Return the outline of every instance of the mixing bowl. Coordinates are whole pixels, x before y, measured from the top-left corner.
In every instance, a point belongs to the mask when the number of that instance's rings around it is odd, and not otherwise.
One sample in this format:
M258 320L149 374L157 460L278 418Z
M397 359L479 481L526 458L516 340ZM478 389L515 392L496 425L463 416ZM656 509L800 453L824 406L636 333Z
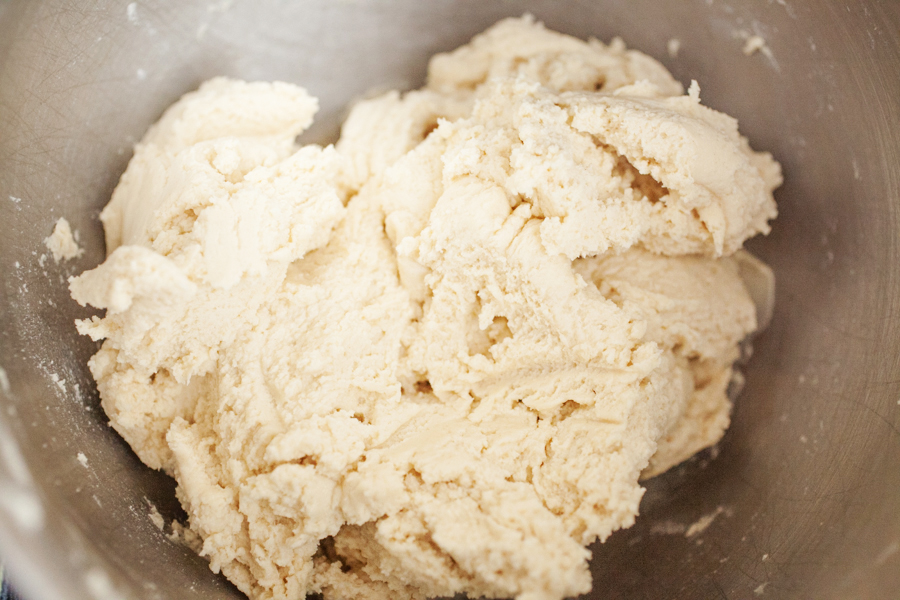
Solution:
M637 525L593 546L594 598L650 599L761 598L871 599L900 597L900 59L900 3L895 1L783 0L456 0L209 0L205 1L3 0L0 4L0 311L0 550L19 586L31 598L239 598L240 594L188 548L170 541L149 516L155 506L166 523L181 517L172 480L143 466L107 424L85 364L96 345L76 334L72 320L91 314L69 300L65 279L104 259L99 215L142 132L177 98L213 75L297 82L321 99L322 111L307 141L333 140L347 103L374 88L419 86L430 54L453 48L502 17L531 12L550 27L584 38L622 36L629 45L659 58L683 83L697 78L706 104L735 116L756 147L771 150L784 166L785 184L776 194L781 213L770 236L749 245L777 274L777 302L771 327L756 339L730 430L721 445L648 482ZM42 242L62 216L79 232L84 256L55 264ZM761 36L766 45L749 55L742 51L751 36Z

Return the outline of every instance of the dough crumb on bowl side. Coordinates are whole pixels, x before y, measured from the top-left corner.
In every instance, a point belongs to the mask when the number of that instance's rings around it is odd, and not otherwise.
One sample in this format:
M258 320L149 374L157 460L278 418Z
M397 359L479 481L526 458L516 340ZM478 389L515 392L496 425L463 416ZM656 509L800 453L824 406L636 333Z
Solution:
M728 386L740 342L757 329L757 309L734 253L777 214L771 191L781 183L780 167L769 154L753 152L732 118L701 105L696 85L688 95L661 64L615 40L608 45L555 33L528 17L504 20L453 52L432 57L426 87L406 93L391 92L356 104L335 147L295 146L295 137L311 124L318 103L301 88L285 83L250 83L217 77L179 100L144 137L103 214L109 256L102 265L70 280L72 296L107 313L78 323L78 330L104 343L89 365L111 423L147 465L173 474L190 529L176 531L251 598L291 599L319 591L326 598L420 598L456 595L557 600L591 590L587 545L633 523L644 491L639 482L718 442L729 422Z
M69 223L65 218L59 218L54 225L51 235L44 239L43 243L51 253L55 263L62 261L66 261L78 258L83 255L84 249L79 246L77 242L77 232L73 232Z

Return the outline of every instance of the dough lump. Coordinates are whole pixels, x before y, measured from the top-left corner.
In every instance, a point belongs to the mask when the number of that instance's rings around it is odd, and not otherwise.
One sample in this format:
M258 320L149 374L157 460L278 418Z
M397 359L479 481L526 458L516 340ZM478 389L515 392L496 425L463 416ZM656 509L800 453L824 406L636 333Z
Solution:
M455 595L557 600L590 590L587 545L633 523L643 491L640 482L718 441L729 422L728 386L740 342L757 328L756 308L741 278L740 247L748 237L768 231L781 170L769 154L753 152L731 117L702 106L696 84L687 93L659 63L615 40L609 45L560 35L527 18L503 20L458 50L432 58L426 87L358 102L334 147L295 146L295 139L312 121L317 101L295 85L214 79L180 99L144 137L103 214L109 255L102 265L71 280L73 298L107 313L78 323L78 330L104 343L89 363L111 422L145 463L174 475L182 504L212 566L254 599L294 599L319 591L327 598L418 598Z
M59 218L54 225L51 235L43 240L44 244L50 251L55 263L58 263L63 260L70 260L82 256L85 250L77 244L77 231L74 235L70 225L65 218Z

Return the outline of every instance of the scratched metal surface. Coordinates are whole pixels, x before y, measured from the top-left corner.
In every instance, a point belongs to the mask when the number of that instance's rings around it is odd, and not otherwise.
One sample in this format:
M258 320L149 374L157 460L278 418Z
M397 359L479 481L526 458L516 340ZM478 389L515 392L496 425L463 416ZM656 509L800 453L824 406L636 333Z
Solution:
M622 35L629 44L661 59L683 82L698 78L705 102L736 116L755 146L772 150L785 167L786 183L777 195L781 214L771 235L751 245L778 273L778 301L772 327L757 339L731 429L714 460L709 452L650 482L637 526L593 547L594 598L634 599L763 598L886 599L900 596L900 178L900 2L846 2L835 0L536 1L480 0L353 0L160 2L0 0L0 273L0 521L0 553L10 562L13 575L30 598L236 598L241 596L188 550L168 540L147 518L151 501L168 521L180 515L170 479L143 467L106 424L84 363L95 347L75 334L72 319L87 315L66 298L65 277L97 264L104 256L98 215L130 156L130 148L167 105L210 75L300 82L321 98L323 109L309 140L332 139L347 101L377 86L407 88L420 84L429 54L454 47L502 16L532 12L552 27L581 37ZM87 254L69 264L40 263L41 242L61 215L78 229ZM740 50L749 33L763 36L772 55L745 56ZM670 38L682 41L677 58L665 51Z

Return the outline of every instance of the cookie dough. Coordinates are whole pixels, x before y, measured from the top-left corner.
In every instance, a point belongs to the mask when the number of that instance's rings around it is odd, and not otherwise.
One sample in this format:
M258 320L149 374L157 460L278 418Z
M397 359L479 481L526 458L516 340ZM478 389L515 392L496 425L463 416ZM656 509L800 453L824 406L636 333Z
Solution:
M771 192L781 182L779 165L767 154L752 151L733 118L702 106L696 83L687 93L658 62L614 40L610 45L558 35L528 17L502 21L458 50L432 58L425 88L363 100L354 107L335 147L294 146L316 111L316 101L296 85L213 79L178 101L144 137L102 216L109 255L103 264L70 281L74 299L106 310L105 316L78 322L78 330L105 343L89 364L112 424L146 464L172 474L204 556L251 598L295 599L316 591L332 598L419 598L456 595L558 600L591 589L587 545L633 523L643 494L640 479L662 471L719 440L729 421L728 385L741 340L757 328L757 310L739 274L752 257L740 255L744 240L767 229L776 212Z
M65 218L59 218L54 225L53 231L48 237L43 240L45 247L51 252L54 262L65 261L80 257L85 251L77 244L77 232L73 233L70 225Z

